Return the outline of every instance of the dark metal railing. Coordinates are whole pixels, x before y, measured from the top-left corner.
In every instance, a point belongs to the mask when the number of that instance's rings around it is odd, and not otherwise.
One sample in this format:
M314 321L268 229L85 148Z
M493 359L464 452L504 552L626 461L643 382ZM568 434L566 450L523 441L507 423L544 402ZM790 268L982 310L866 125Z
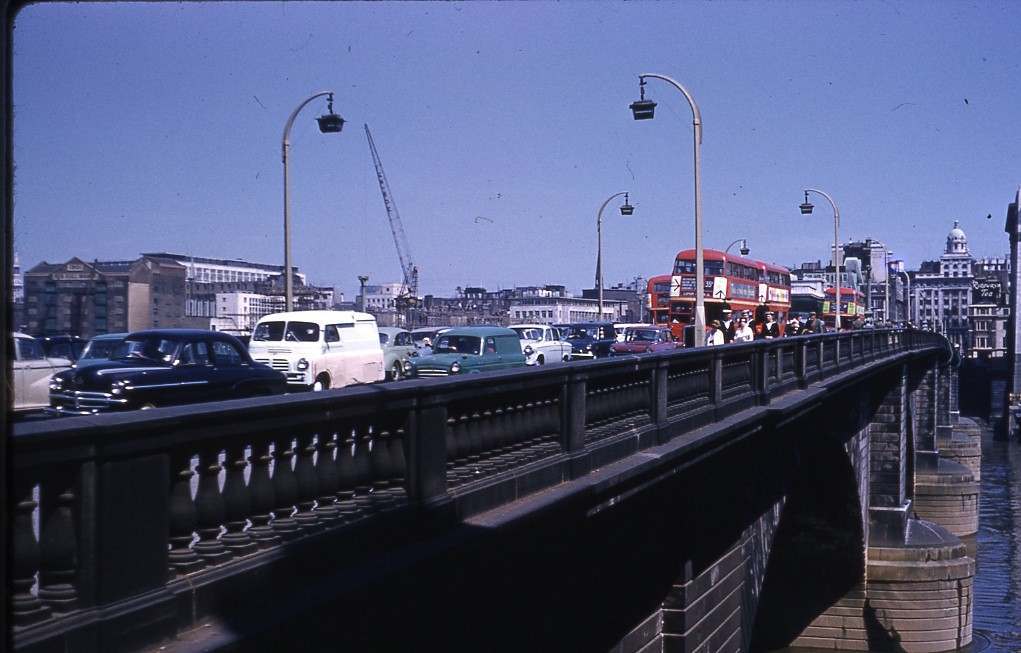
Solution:
M102 617L96 609L232 568L231 563L279 553L288 543L352 528L388 514L412 522L436 505L452 505L460 518L586 473L590 469L772 399L823 378L914 351L946 352L946 340L929 332L862 330L585 362L472 376L355 387L321 393L243 400L17 424L11 441L13 532L12 600L16 647L39 642Z

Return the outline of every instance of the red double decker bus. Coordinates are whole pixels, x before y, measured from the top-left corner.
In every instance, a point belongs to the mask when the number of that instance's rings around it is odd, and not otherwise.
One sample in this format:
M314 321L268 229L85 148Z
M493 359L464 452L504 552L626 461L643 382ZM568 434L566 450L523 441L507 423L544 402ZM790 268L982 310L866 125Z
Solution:
M849 328L854 320L860 316L864 318L865 306L865 295L860 291L845 287L840 287L840 316L842 328ZM825 296L822 309L822 319L828 327L832 328L835 323L836 288L830 287L825 289Z
M773 312L780 329L784 328L790 307L790 274L788 268L745 257L728 254L718 250L704 249L704 299L707 323L722 319L722 309L727 308L735 312L749 310L758 318L764 310ZM669 325L677 338L682 338L684 326L693 322L694 314L696 274L694 249L680 251L675 258L673 274L651 277L648 284L650 314L656 324Z

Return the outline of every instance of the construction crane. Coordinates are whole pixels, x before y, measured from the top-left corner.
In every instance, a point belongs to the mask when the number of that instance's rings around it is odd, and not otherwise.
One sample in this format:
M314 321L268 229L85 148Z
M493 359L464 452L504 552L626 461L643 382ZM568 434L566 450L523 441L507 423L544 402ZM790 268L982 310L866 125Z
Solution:
M399 309L402 307L410 310L417 301L418 283L418 270L412 260L410 248L402 222L387 181L378 152L375 145L368 124L364 126L389 222L403 274L403 282L401 291L395 302Z

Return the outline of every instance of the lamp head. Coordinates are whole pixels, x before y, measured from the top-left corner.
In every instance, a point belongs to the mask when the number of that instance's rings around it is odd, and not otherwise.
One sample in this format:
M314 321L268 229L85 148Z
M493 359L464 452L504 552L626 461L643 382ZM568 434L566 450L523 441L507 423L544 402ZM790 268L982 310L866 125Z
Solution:
M750 253L750 249L748 248L747 243L746 241L742 240L742 246L739 250L742 256L746 256Z
M628 193L625 193L625 203L620 206L620 211L621 215L625 216L629 216L633 214L634 210L633 206L629 204L628 197L629 197Z
M635 120L645 120L654 118L654 112L656 105L655 101L645 99L644 95L645 79L641 77L640 82L640 100L633 102L630 106Z
M808 192L805 190L805 202L799 205L800 210L803 215L808 215L813 213L814 205L809 202L808 196Z
M345 121L341 116L333 112L333 96L331 93L328 98L328 113L317 118L319 128L322 133L337 133L341 132Z

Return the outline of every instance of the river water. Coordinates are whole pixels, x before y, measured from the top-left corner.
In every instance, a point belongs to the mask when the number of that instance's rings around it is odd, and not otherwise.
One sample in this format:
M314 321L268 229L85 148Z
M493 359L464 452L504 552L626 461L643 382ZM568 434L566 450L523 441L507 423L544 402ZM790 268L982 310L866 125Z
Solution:
M992 653L1021 651L1021 444L994 441L987 431L983 437L983 449L979 528L976 545L977 570L974 582L974 639L971 652L988 651Z

